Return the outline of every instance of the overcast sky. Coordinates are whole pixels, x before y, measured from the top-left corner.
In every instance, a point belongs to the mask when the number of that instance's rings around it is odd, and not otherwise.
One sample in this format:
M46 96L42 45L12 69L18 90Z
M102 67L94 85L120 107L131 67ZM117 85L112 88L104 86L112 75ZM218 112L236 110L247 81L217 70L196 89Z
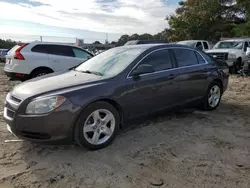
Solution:
M53 40L74 40L74 38L82 38L86 41L89 42L97 40L104 41L108 35L109 41L116 40L123 34L144 33L149 33L154 34L161 31L168 26L167 21L164 20L165 16L173 13L178 5L178 0L0 0L0 38L17 38L21 40L39 40L38 36L40 35L44 36L44 40L53 38Z

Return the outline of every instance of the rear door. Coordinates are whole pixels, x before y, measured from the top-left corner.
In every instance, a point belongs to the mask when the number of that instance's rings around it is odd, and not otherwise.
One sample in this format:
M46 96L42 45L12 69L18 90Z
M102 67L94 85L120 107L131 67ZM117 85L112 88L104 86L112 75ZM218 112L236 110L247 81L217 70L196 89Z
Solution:
M77 64L78 66L76 59L75 60L75 55L73 51L71 46L57 45L48 45L49 60L49 64L52 69L56 71L60 71L67 70L70 68L75 67Z
M210 64L208 64L204 58L196 51L191 49L173 48L172 51L175 57L176 62L178 67L178 81L180 85L179 100L180 103L185 103L194 100L198 99L204 96L207 88L208 86L208 77L210 74Z
M49 57L47 47L49 45L42 44L39 44L35 45L35 46L31 48L31 52L33 53L29 53L33 56L31 56L31 60L30 60L34 67L32 69L43 66L48 67L49 67Z
M72 49L74 53L75 59L77 64L80 64L84 62L92 57L92 55L85 51L81 49L74 47L72 47Z
M155 72L148 74L142 75L141 74L139 78L135 78L128 75L127 82L127 91L125 95L126 103L129 110L130 108L130 117L138 116L144 114L151 113L162 109L172 105L176 102L175 94L179 88L176 77L176 71L172 69L173 67L173 60L170 51L167 49L159 49L149 54L135 67L131 71L135 70L138 65L143 64L147 64L152 66L155 70Z

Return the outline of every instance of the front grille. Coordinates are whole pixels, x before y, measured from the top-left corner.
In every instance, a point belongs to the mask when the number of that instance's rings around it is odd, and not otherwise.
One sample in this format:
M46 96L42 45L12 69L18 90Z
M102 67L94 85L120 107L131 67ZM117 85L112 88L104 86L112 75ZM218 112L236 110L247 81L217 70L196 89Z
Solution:
M224 61L228 60L228 53L208 53L209 55L218 60L220 60Z

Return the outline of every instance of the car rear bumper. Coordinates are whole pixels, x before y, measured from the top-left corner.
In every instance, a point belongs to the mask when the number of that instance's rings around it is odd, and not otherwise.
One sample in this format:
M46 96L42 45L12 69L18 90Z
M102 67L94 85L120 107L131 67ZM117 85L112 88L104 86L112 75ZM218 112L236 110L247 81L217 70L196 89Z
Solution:
M11 79L12 80L18 80L22 81L26 80L30 78L30 75L26 74L15 73L13 72L4 71L5 75Z

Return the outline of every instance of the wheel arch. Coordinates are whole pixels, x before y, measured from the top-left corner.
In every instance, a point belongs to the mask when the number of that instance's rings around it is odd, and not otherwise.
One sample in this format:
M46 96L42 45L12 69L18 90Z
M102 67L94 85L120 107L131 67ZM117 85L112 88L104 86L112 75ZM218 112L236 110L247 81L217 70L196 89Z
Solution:
M212 82L216 82L220 84L222 91L223 93L224 91L223 90L224 86L223 88L223 83L221 79L217 78L215 78L215 80L214 78Z
M38 67L32 70L30 74L31 75L36 71L42 69L46 69L52 71L50 72L54 72L54 70L48 67L44 66L39 66L41 67Z

